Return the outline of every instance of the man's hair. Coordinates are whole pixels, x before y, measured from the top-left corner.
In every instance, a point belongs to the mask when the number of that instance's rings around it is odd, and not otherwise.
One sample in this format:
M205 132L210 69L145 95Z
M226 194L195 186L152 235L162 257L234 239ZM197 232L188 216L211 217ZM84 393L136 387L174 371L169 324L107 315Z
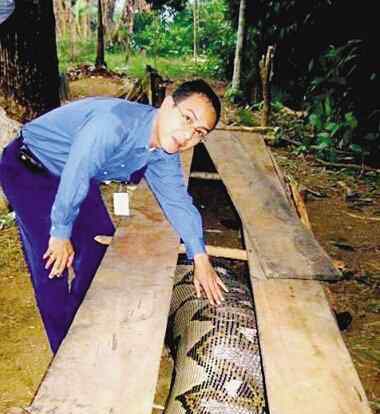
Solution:
M215 111L216 115L216 125L219 120L221 111L221 105L220 100L212 89L204 80L200 79L185 82L178 87L174 92L172 96L174 100L177 104L187 98L194 94L198 94L202 95L208 99L212 105Z

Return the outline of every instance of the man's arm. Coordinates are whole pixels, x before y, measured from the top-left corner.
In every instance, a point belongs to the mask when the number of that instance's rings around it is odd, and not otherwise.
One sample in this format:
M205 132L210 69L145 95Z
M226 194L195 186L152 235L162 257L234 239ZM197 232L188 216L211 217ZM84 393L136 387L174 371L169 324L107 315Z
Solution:
M180 158L178 154L174 154L169 157L155 161L149 164L145 173L145 177L150 187L154 193L166 216L185 244L188 258L194 260L194 283L198 298L203 290L211 304L220 303L223 299L222 289L228 291L216 273L211 265L205 250L203 235L202 221L199 212L193 204L191 196L188 194L183 175Z

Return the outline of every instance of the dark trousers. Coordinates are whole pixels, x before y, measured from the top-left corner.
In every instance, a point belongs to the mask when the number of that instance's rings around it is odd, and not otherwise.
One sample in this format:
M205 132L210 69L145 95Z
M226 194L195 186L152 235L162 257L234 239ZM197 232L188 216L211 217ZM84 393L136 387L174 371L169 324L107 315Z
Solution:
M0 183L15 213L25 258L30 272L37 303L53 353L57 351L87 291L105 253L107 247L98 243L93 239L97 235L114 235L114 227L102 199L98 186L96 182L91 183L89 192L82 204L73 228L71 240L75 253L73 268L75 276L70 286L68 282L68 274L67 269L60 278L48 279L49 271L44 269L45 262L42 258L47 249L51 224L50 213L59 184L59 178L46 171L40 172L34 172L28 169L18 158L18 153L22 140L17 138L5 148L0 164Z

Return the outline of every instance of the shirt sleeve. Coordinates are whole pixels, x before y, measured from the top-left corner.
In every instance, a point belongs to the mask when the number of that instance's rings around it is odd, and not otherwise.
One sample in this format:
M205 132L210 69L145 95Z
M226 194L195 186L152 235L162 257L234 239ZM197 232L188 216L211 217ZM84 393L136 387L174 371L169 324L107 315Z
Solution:
M118 121L113 115L106 115L89 118L81 127L73 138L73 142L64 168L61 177L60 182L51 213L51 226L50 235L57 238L64 239L69 239L71 235L73 224L79 212L80 205L88 193L90 181L101 169L104 164L118 147L122 135L116 126Z
M193 258L196 253L205 253L205 246L203 236L202 220L199 212L193 204L192 197L188 194L183 174L180 158L178 154L174 154L167 158L156 160L148 164L145 176L149 186L153 192L170 223L182 239L186 247L186 252L189 259Z

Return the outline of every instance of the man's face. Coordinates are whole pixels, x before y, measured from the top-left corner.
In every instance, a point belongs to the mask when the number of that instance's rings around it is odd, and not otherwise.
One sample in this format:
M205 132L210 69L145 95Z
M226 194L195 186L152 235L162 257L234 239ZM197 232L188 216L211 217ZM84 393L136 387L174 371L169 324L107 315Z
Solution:
M216 113L211 103L205 96L198 94L194 94L176 104L171 96L167 96L160 108L157 119L156 138L156 144L165 151L169 153L175 153L179 151L183 151L193 147L197 144L214 128L216 121Z

